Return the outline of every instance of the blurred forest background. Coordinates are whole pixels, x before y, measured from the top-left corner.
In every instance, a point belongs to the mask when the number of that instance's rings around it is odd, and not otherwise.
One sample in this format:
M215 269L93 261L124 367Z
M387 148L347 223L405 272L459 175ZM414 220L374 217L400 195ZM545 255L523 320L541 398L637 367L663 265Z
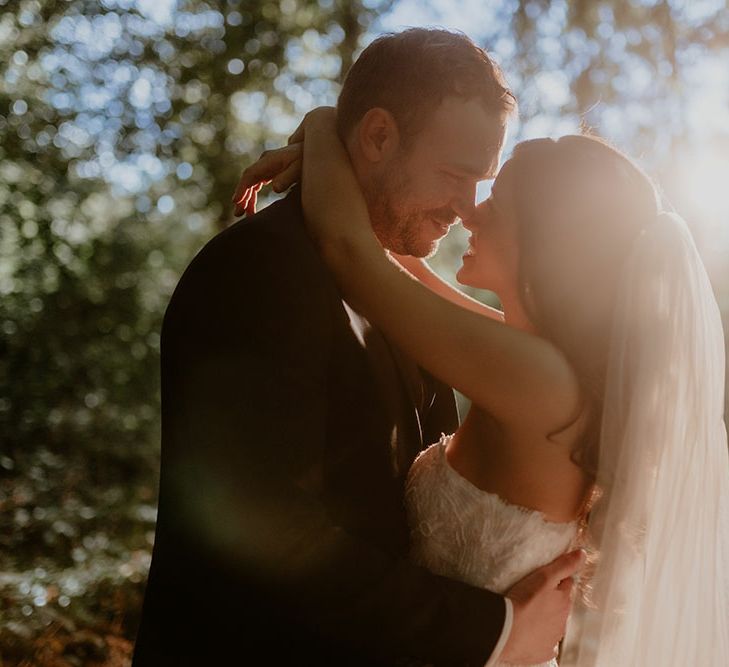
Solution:
M342 76L363 46L380 32L408 25L439 25L463 30L497 57L520 101L522 110L509 141L574 132L587 125L632 155L660 182L668 200L690 222L725 314L729 308L729 12L728 3L709 0L555 1L401 0L0 0L0 665L127 665L137 623L154 532L159 452L158 373L160 326L166 303L184 267L203 244L232 221L230 199L240 171L265 148L280 145L305 111L318 104L334 104ZM450 280L463 246L463 231L456 228L432 262Z

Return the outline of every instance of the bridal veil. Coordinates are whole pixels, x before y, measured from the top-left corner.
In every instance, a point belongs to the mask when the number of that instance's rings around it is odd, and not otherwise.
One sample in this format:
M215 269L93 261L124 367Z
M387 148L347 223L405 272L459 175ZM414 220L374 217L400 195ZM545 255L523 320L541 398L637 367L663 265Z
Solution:
M634 241L619 287L611 342L602 425L597 484L602 494L590 515L589 530L598 554L596 570L588 583L590 603L576 608L566 642L565 663L582 667L726 667L729 663L729 465L724 415L725 348L719 311L704 267L686 224L675 214L663 213Z

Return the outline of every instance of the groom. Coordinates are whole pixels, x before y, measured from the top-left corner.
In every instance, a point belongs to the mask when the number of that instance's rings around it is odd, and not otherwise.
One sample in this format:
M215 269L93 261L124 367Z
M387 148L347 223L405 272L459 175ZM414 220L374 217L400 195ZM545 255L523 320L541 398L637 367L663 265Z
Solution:
M429 573L408 561L408 529L403 505L404 477L418 452L458 426L452 391L418 368L343 300L305 232L297 190L284 199L218 235L195 258L180 281L166 313L162 335L162 466L156 539L134 659L135 667L174 665L368 665L418 664L483 665L496 659L523 664L546 662L563 633L570 593L557 583L573 575L580 556L568 555L525 579L504 597ZM514 100L492 60L464 36L439 30L414 29L378 39L366 49L348 74L337 106L340 130L367 198L375 231L384 246L398 253L426 256L453 222L473 210L477 182L494 174Z

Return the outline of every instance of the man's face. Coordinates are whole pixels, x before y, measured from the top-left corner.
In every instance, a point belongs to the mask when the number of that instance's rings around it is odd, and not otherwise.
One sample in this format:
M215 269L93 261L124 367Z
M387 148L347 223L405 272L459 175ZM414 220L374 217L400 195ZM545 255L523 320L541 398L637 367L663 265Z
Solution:
M365 192L374 230L383 246L399 254L427 257L433 254L442 238L456 219L470 216L475 206L476 185L480 180L493 177L497 170L505 133L505 121L503 117L483 109L479 101L447 97L431 115L423 128L410 143L407 149L401 149L376 172Z

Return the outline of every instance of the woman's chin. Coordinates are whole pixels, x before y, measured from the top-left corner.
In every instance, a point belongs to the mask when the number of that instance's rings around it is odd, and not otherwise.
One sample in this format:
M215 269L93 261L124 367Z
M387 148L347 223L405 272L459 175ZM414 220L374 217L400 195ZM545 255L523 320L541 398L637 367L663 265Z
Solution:
M462 285L482 290L494 291L493 281L487 279L487 276L483 275L483 270L479 271L479 267L470 256L464 256L462 260L462 265L456 272L455 277L458 283Z
M462 285L467 286L476 287L472 283L470 274L471 272L468 266L468 258L463 258L461 267L457 271L455 276L458 283Z

